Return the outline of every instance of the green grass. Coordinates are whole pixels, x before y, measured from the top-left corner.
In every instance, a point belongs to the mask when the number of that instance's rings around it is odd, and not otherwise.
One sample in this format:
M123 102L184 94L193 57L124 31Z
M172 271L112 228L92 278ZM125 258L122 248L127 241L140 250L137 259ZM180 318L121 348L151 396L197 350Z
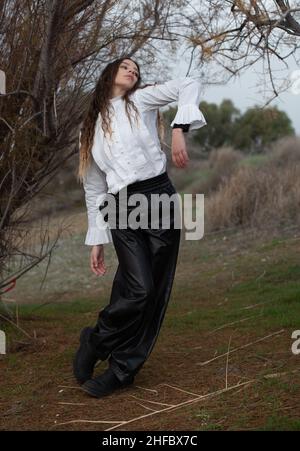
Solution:
M286 243L278 238L274 238L269 242L265 243L262 245L260 245L257 249L258 252L264 252L269 251L273 249L279 247L277 246L283 245Z
M249 155L242 159L240 163L240 165L247 166L258 167L262 166L268 161L269 157L266 155L256 154L252 154L254 155Z
M257 428L257 430L264 431L299 431L300 429L300 419L298 418L290 418L286 416L277 414L273 414L268 417L265 423L262 427Z
M93 300L83 300L79 299L72 302L68 302L64 303L60 302L58 303L52 302L48 304L25 304L19 305L18 309L19 315L22 319L31 319L42 320L57 318L61 318L66 315L73 315L75 316L80 314L89 312L97 307L101 306L102 302ZM0 306L0 313L5 315L5 310ZM9 309L13 312L15 312L15 309Z
M295 329L299 327L300 309L300 265L294 262L298 257L284 257L274 262L271 253L275 250L282 252L280 239L272 239L271 241L258 245L254 243L254 253L233 257L228 262L228 281L224 280L227 285L224 295L227 299L226 303L216 307L216 302L207 302L207 287L213 288L213 281L220 273L220 262L216 263L218 259L218 248L209 247L206 241L199 243L186 243L182 251L182 257L186 262L183 269L185 275L178 274L176 281L176 290L173 295L169 308L170 313L166 318L165 323L166 327L179 332L186 330L207 332L224 324L241 320L246 317L255 316L252 318L233 327L242 330L251 330L254 326L261 334L266 328L271 329L290 327ZM256 308L248 310L243 308L260 303ZM261 258L261 253L266 255L270 254L269 260ZM234 283L231 282L231 270L235 275ZM200 283L205 288L195 289ZM201 267L206 262L205 268Z
M259 321L262 326L270 328L281 327L295 327L299 326L300 310L300 284L299 280L300 272L300 265L295 265L287 266L285 262L266 267L264 276L259 279L253 278L245 282L238 283L228 291L227 295L230 300L231 307L235 307L261 303L261 307L263 315Z
M300 309L300 265L288 265L284 261L266 267L264 276L259 279L250 275L246 281L237 283L233 286L226 289L226 296L229 302L217 307L209 307L206 303L202 304L202 293L195 291L194 287L198 276L191 273L189 283L183 283L178 287L174 296L174 301L171 305L172 313L166 319L166 325L175 330L182 331L186 329L197 331L208 331L223 324L241 320L246 317L256 314L260 316L241 323L238 327L242 329L250 329L259 324L259 328L281 328L288 327L295 328L299 327ZM201 272L201 279L212 276L215 272ZM256 309L248 311L242 308L261 303ZM188 309L185 300L189 299L193 306Z
M228 287L226 291L227 303L219 307L208 307L206 303L202 306L202 293L194 289L200 276L197 271L191 272L188 279L184 278L182 282L177 282L176 291L172 296L172 300L169 305L169 313L165 320L165 325L173 330L181 331L186 329L208 331L223 324L240 320L254 313L246 311L242 308L252 304L261 304L261 316L259 321L262 326L270 328L281 327L299 327L300 307L300 265L296 264L288 265L286 261L282 261L265 266L265 274L259 279L250 275L246 281L235 283L233 287ZM63 321L67 317L71 316L74 320L83 314L98 310L104 306L106 298L104 294L102 299L95 300L79 299L72 302L55 304L23 305L19 306L19 317L25 320L50 321L55 319ZM189 257L193 265L199 265L203 262L208 262L216 258L213 252L209 255L205 252L196 254L194 258ZM218 273L218 268L201 271L201 281L207 280ZM235 262L240 270L246 272L247 261L241 259ZM251 328L258 320L254 319L240 324L240 328ZM5 314L4 310L0 308L0 313ZM13 326L6 325L11 331ZM271 248L266 245L265 251Z

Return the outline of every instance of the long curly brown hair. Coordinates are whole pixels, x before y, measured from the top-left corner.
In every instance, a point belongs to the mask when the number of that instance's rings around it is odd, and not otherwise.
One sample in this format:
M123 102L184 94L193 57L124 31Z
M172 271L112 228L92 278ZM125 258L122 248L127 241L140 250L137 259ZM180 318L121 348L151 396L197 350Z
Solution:
M129 97L137 88L144 88L151 84L141 85L140 67L137 62L130 57L125 56L115 60L107 65L103 70L93 92L91 101L84 119L80 130L79 161L77 176L77 181L82 182L88 168L91 162L92 157L91 152L93 141L96 121L100 112L102 120L101 124L105 136L112 135L110 109L110 100L113 89L114 81L120 65L125 59L129 59L137 65L139 74L137 82L132 89L127 90L122 98L125 100L125 110L132 128L130 112L131 108L135 113L135 120L138 121L139 113L134 103ZM165 130L163 118L158 110L157 121L158 130L160 140L163 140Z

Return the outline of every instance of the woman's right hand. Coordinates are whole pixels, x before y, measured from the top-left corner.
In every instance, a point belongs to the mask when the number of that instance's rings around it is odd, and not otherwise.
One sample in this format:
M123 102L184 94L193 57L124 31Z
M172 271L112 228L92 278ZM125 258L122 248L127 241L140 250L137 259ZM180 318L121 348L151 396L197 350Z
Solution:
M184 168L186 167L188 162L189 162L189 157L187 152L185 138L183 130L180 128L176 128L172 130L172 139L171 148L172 160L175 166L179 168Z
M92 272L96 274L97 276L102 275L104 275L106 271L106 267L104 261L104 248L103 244L99 244L101 245L94 245L92 248L90 256L90 265Z

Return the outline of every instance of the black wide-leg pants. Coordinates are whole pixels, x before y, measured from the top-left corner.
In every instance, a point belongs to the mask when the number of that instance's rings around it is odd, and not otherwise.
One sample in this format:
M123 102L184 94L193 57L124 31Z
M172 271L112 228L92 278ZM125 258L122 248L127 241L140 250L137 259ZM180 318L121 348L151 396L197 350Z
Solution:
M157 176L127 185L127 196L136 193L142 193L148 198L148 228L120 228L118 220L116 228L111 228L113 242L119 262L113 282L109 304L99 313L98 321L89 340L99 354L99 358L105 360L109 356L109 365L115 374L122 382L138 372L151 353L158 336L166 311L174 279L180 242L181 228L175 225L175 212L180 215L178 200L170 203L169 215L170 219L170 227L164 228L162 222L162 212L159 208L159 221L158 228L151 228L151 194L177 194L175 189L166 172ZM136 206L130 207L126 202L126 208L128 215ZM117 208L118 206L119 192L115 196Z

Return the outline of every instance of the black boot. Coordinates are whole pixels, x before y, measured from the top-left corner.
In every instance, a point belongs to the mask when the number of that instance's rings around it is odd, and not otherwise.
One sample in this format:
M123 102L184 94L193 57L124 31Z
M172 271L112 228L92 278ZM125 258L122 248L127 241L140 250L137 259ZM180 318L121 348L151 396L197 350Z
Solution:
M79 384L83 384L83 383L91 378L93 374L94 367L97 361L100 360L99 356L87 341L91 333L94 329L90 327L85 327L87 328L82 329L80 336L80 345L77 351L73 360L73 372L74 376Z
M126 382L121 382L109 367L103 374L85 382L81 387L85 392L94 397L99 398L110 394L116 390L121 389L127 387L132 384L133 384L134 380L134 376L130 377Z

